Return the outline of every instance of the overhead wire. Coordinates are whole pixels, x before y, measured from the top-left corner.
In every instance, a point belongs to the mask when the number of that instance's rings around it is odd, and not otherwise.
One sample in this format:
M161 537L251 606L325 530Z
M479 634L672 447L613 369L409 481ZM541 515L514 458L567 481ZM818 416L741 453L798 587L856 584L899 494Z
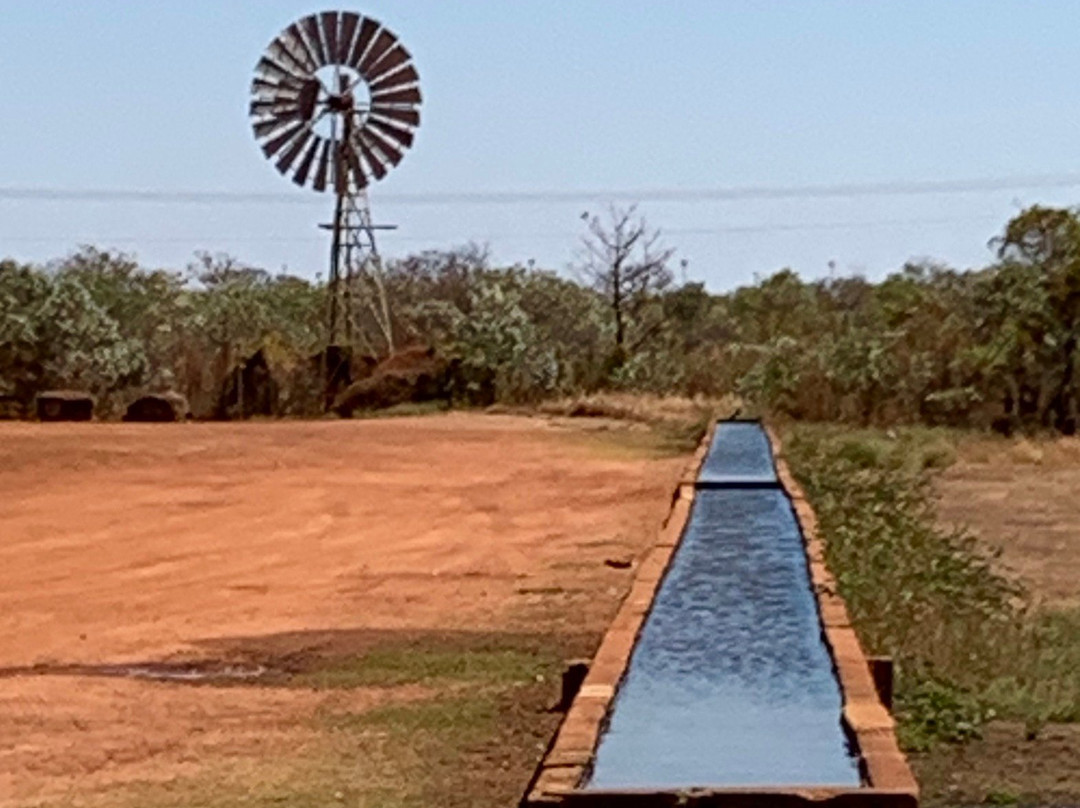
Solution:
M559 191L468 191L386 192L379 195L379 202L398 205L488 205L611 202L656 202L689 203L708 201L738 201L782 199L852 198L878 196L916 196L1080 187L1080 172L1036 175L948 180L901 181L791 186L746 186L742 187L606 189ZM249 191L22 187L0 187L0 201L111 202L190 204L276 204L305 205L324 204L322 197L295 193L270 193Z
M759 234L829 230L864 229L917 226L935 226L996 221L997 217L987 216L845 221L722 226L707 228L658 228L663 236L710 236L734 234ZM130 235L112 236L86 236L55 234L49 236L1 237L4 243L52 243L58 241L85 243L115 243L185 244L225 242L232 243L321 243L324 239L317 235L292 237L288 236L215 235L199 236L164 237ZM462 236L395 234L386 237L388 241L414 243L441 241L499 241L519 239L566 240L580 237L581 233L569 231L554 232L549 230L539 233L490 233Z

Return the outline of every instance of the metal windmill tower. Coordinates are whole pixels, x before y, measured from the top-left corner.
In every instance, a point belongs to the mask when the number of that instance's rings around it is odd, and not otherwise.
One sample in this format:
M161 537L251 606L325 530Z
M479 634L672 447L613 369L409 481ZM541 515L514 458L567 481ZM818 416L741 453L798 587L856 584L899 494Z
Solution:
M332 233L327 312L326 385L329 398L355 339L359 313L375 324L388 353L394 349L393 329L385 291L383 267L377 249L376 232L390 227L373 224L367 192L370 183L385 177L390 169L400 163L420 123L419 77L409 53L394 34L375 20L352 12L328 11L308 16L287 27L272 41L255 68L250 107L254 133L268 159L299 186L335 194L334 220L323 227Z

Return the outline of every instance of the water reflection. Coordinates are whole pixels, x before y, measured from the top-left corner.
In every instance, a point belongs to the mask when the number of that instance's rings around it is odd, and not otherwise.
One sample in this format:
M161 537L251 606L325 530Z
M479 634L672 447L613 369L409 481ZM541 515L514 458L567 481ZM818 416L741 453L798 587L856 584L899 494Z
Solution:
M841 695L821 633L798 527L788 499L779 488L758 490L699 490L686 535L647 620L598 752L589 788L790 785L859 785L858 771L840 724ZM714 474L773 471L770 453L765 464L749 457L748 444L770 452L758 426L738 425L736 446L724 448L729 432L722 428L711 456Z

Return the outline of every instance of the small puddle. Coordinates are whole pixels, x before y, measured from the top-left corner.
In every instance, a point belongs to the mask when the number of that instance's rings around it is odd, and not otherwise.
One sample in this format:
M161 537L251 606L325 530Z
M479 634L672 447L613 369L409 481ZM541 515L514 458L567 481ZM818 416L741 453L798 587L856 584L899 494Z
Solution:
M148 664L113 665L95 666L95 675L117 677L194 683L220 681L246 681L261 678L269 672L264 666L245 666L235 665L213 666L188 664L148 663Z
M70 676L124 678L183 683L204 683L246 681L253 681L269 675L271 671L263 665L236 665L211 662L177 663L148 662L146 663L86 665L39 665L16 668L0 669L0 677L29 676Z
M701 478L709 483L697 492L685 535L645 623L596 754L588 789L731 787L809 785L860 786L858 766L841 725L842 694L821 631L800 532L789 500L777 484L768 439L757 424L720 424ZM771 477L773 487L747 487L746 482L763 483ZM717 482L732 483L731 487L714 487Z

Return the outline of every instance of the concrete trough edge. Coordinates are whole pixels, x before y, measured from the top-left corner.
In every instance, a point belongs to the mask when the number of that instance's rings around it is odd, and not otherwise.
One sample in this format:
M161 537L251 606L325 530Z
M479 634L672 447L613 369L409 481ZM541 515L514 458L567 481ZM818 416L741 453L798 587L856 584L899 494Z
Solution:
M695 496L698 476L716 432L713 423L692 456L673 493L671 507L654 544L637 569L634 581L602 640L583 683L565 715L520 804L526 808L543 806L645 808L656 806L699 806L703 808L757 808L761 806L816 806L836 808L918 808L919 788L895 737L895 722L878 694L870 668L825 561L825 544L817 529L817 517L782 456L779 438L771 428L766 427L780 486L791 501L804 540L811 581L818 605L823 639L831 655L843 696L842 724L859 754L863 787L700 788L677 790L632 789L613 791L579 789L586 778L638 638L664 576L684 534Z

